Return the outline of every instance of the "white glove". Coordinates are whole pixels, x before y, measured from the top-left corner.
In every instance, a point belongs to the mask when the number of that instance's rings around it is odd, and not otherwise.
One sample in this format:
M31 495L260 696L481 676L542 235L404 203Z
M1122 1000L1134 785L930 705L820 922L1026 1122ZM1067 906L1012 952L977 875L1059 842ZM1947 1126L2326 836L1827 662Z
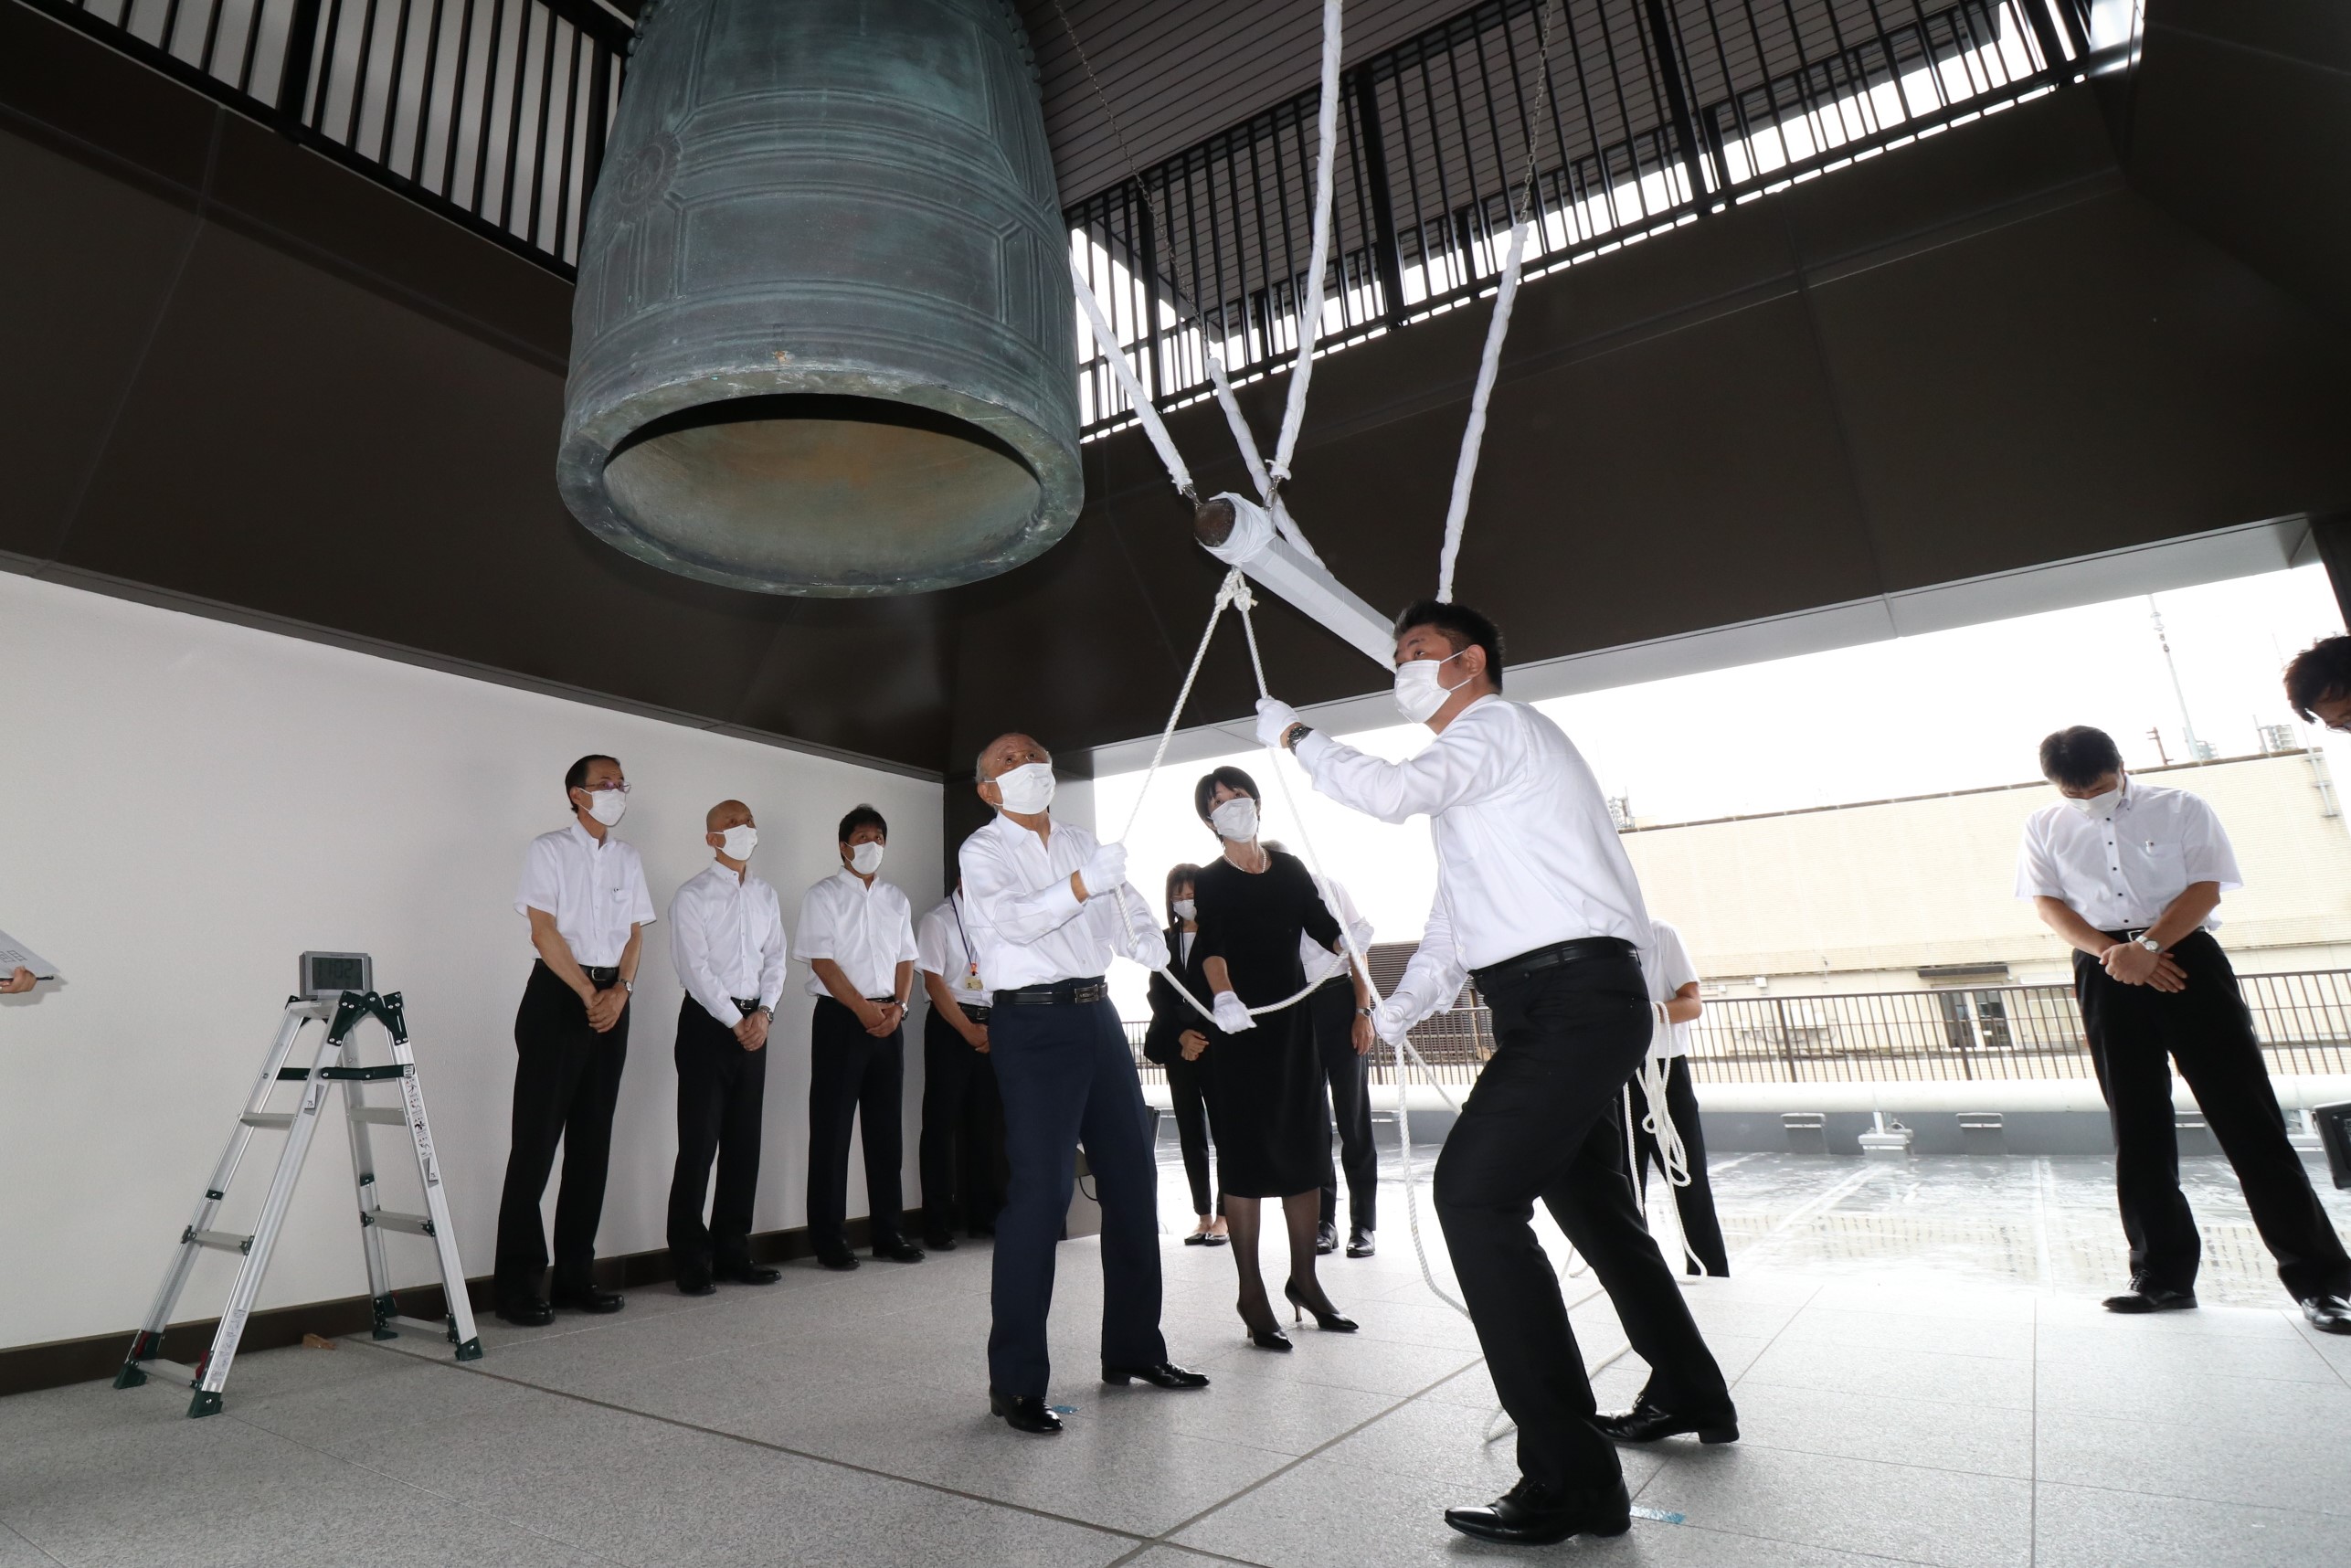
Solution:
M1297 711L1287 704L1268 696L1260 698L1256 705L1257 717L1255 734L1260 743L1279 749L1284 736L1291 727L1300 722Z
M1216 993L1213 1008L1213 1018L1217 1027L1227 1035L1255 1028L1255 1022L1236 992L1228 991Z
M1409 1026L1405 1021L1403 1006L1394 998L1384 1000L1373 1010L1371 1021L1375 1035L1391 1045L1400 1045L1405 1038Z
M1126 853L1122 844L1114 842L1098 846L1094 855L1081 871L1080 875L1089 897L1111 895L1126 880Z

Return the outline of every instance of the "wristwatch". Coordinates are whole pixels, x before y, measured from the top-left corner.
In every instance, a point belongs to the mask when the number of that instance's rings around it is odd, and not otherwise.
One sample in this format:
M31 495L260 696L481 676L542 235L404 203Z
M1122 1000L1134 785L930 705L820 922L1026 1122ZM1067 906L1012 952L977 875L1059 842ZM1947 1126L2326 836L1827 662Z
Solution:
M1371 1018L1375 1016L1373 1008L1359 1007L1356 1011L1357 1016L1366 1018Z
M2137 940L2137 944L2150 952L2160 954L2164 951L2163 945L2150 935L2143 934Z
M628 993L633 996L634 986L632 980L625 977L620 977L618 982Z
M1283 746L1287 748L1295 751L1296 747L1307 734L1311 733L1312 726L1303 722L1294 723L1283 735Z

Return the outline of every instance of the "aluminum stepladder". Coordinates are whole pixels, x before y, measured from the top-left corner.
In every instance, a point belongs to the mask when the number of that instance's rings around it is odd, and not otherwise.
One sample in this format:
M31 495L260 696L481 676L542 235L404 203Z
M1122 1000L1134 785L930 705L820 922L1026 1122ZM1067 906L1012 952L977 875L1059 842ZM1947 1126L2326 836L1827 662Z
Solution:
M448 1337L461 1362L482 1355L398 993L344 991L335 1001L291 998L245 1109L183 1235L149 1312L114 1383L117 1389L137 1386L157 1373L183 1382L196 1391L187 1414L194 1418L219 1412L228 1374L258 1295L331 1085L342 1085L376 1340L397 1338L397 1326ZM200 1251L237 1252L242 1258L209 1351L193 1367L159 1356L165 1331ZM386 1229L423 1235L435 1243L448 1310L441 1323L403 1316L397 1312L382 1239ZM255 1131L281 1130L287 1138L254 1231L247 1236L210 1228ZM368 1128L379 1124L408 1128L424 1193L425 1213L406 1213L381 1207ZM360 1063L355 1029L370 1016L381 1022L390 1040L390 1065L369 1066ZM310 1067L286 1065L309 1022L326 1024ZM271 1112L264 1107L281 1082L302 1084L300 1104L291 1111ZM402 1101L397 1106L368 1104L366 1087L379 1082L397 1083Z

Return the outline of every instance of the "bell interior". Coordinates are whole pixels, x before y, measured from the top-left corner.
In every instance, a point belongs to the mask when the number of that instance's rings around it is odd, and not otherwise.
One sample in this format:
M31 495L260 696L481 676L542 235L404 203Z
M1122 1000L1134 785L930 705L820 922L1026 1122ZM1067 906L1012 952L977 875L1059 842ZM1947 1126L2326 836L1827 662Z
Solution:
M750 397L696 406L647 423L617 445L605 468L606 489L615 506L647 535L682 556L733 572L784 583L955 577L958 567L994 556L1033 520L1042 501L1042 482L1015 450L988 430L937 410L867 397L800 393Z

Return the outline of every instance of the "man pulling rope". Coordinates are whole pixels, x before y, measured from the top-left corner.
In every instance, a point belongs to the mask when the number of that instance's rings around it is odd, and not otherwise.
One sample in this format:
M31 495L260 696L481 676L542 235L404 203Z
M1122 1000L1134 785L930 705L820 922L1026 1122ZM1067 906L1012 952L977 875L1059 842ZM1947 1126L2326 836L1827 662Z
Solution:
M1435 1204L1496 1389L1519 1429L1520 1483L1494 1504L1446 1510L1450 1526L1483 1540L1530 1544L1629 1530L1630 1504L1611 1441L1641 1442L1690 1431L1710 1443L1736 1440L1736 1416L1726 1383L1634 1202L1617 1118L1620 1092L1647 1054L1656 1019L1639 962L1654 937L1635 876L1596 780L1566 736L1533 708L1502 700L1500 634L1476 611L1432 600L1410 608L1396 620L1397 705L1436 736L1417 757L1393 764L1354 750L1304 725L1290 706L1268 696L1258 703L1258 738L1291 749L1320 793L1386 822L1428 815L1438 863L1438 887L1421 944L1396 991L1375 1010L1375 1029L1391 1042L1451 1001L1472 976L1493 1011L1497 1045L1448 1138L1434 1175ZM1593 1267L1652 1378L1632 1412L1599 1418L1558 1285L1530 1222L1539 1198Z

